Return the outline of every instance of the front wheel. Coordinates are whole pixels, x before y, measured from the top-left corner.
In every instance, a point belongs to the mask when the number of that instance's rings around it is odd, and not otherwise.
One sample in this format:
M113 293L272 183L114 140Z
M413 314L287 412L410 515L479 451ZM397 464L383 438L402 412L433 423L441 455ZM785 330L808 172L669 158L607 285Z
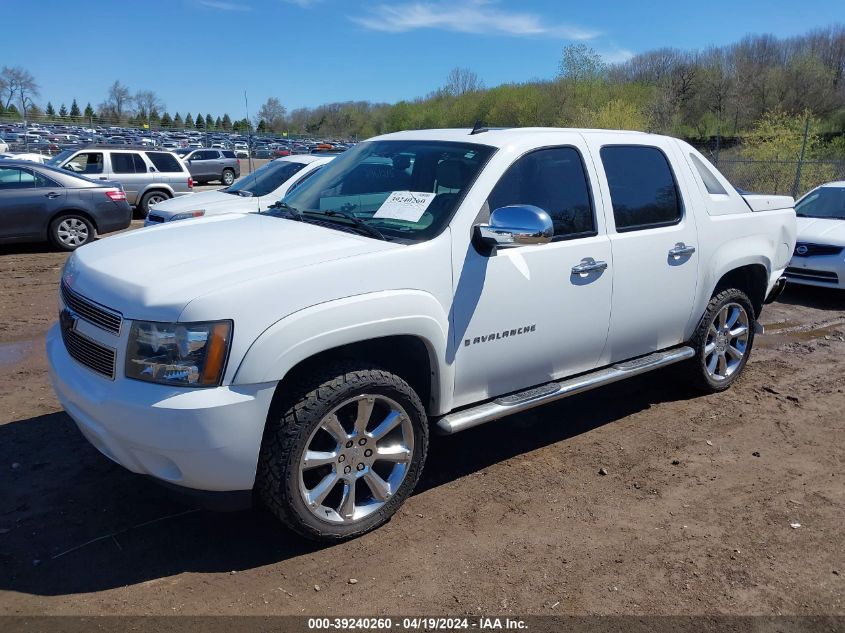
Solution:
M754 310L747 295L738 289L732 288L723 291L711 298L697 331L690 343L696 351L696 355L688 363L687 367L690 380L697 389L706 393L713 393L725 390L737 381L749 358L754 339Z
M229 169L225 169L222 174L222 178L221 179L222 183L226 186L230 186L234 183L235 179L235 175L233 170Z
M288 399L271 413L260 456L257 477L257 491L269 510L296 532L308 538L324 541L338 541L358 536L387 522L413 490L421 474L428 447L428 426L425 411L417 394L402 378L374 366L351 364L337 365L296 385L287 385Z

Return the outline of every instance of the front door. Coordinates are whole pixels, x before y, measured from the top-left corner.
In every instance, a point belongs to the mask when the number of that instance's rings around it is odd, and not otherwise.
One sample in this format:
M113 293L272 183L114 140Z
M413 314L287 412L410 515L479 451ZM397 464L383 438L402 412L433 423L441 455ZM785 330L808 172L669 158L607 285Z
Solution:
M696 292L699 260L697 234L693 209L687 208L682 190L667 157L672 155L672 148L665 140L648 138L647 144L602 144L598 138L591 149L603 168L599 178L604 198L610 200L613 212L607 214L614 225L608 229L615 266L612 314L608 342L609 362L615 362L673 346L685 341L684 330L690 317Z
M18 167L0 167L0 238L36 237L42 234L53 209L59 207L66 193L62 187L29 169Z
M552 243L499 249L494 255L481 254L471 244L463 261L453 261L453 269L461 274L455 281L452 323L455 370L455 407L593 369L599 363L606 341L611 308L612 280L615 269L601 211L597 213L587 176L595 172L585 160L585 146L558 146L532 151L516 159L493 189L485 206L487 211L510 205L534 205L550 213L556 233ZM595 262L592 272L574 272L573 268L587 262Z

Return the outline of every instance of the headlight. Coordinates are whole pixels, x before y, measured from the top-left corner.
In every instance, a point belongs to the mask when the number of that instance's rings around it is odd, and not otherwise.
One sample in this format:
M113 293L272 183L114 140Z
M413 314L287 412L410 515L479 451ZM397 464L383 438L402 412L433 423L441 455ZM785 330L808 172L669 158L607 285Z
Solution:
M171 221L181 220L205 216L205 210L195 210L176 214L170 218L170 222Z
M125 367L125 376L139 380L169 385L203 387L220 385L229 350L233 325L231 320L199 323L166 323L134 321L130 330Z

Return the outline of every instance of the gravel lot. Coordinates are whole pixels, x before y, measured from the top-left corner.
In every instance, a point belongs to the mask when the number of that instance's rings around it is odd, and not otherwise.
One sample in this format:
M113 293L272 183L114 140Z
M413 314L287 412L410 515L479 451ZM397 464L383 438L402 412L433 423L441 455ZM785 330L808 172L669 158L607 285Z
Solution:
M198 511L169 499L157 485L127 473L91 448L57 404L47 380L43 335L56 317L57 281L65 256L35 245L0 248L0 613L11 614L521 614L845 614L845 472L845 293L793 288L763 313L768 333L760 337L743 381L727 393L698 398L674 383L671 368L447 438L436 438L419 490L387 526L356 541L321 548L292 536L261 511L227 514Z

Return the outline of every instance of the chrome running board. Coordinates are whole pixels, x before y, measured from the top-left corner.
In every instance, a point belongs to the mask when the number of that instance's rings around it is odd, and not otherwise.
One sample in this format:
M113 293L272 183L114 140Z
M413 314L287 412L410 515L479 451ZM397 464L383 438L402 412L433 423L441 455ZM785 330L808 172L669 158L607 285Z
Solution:
M510 415L517 413L563 398L590 390L691 358L696 354L692 347L684 346L651 354L612 365L595 371L558 382L553 382L498 398L473 407L448 414L440 418L436 423L437 431L443 434L452 434Z

